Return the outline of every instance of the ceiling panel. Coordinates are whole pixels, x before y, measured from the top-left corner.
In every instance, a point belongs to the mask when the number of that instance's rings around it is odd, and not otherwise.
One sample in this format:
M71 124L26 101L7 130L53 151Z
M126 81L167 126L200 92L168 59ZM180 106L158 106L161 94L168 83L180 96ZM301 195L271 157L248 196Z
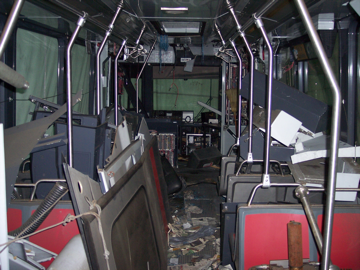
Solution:
M170 21L177 22L202 22L203 27L200 35L188 34L180 36L174 39L177 42L184 41L188 43L198 45L211 43L220 41L217 32L213 30L216 21L226 42L236 34L236 27L225 0L125 0L124 8L115 24L112 35L110 39L120 43L126 37L130 44L134 44L144 23L148 26L140 43L150 45L153 39L162 32L154 27L153 22ZM95 32L100 35L104 35L117 7L119 2L114 0L29 0L29 1L71 21L76 22L78 17L83 11L87 12L90 16L85 27ZM263 16L263 20L267 31L269 32L281 25L291 25L291 17L298 17L298 13L293 0L272 0L268 1L250 0L239 0L235 1L231 1L240 24L243 25L251 18L253 13L257 12L262 6L270 2L276 2ZM308 7L314 6L313 12L321 12L338 11L337 6L341 6L347 0L334 0L330 1L320 0L305 0ZM253 24L246 31L246 35L251 43L260 37L260 32ZM171 13L161 10L161 7L185 7L189 9L183 13L177 14ZM241 44L238 38L236 43ZM8 0L4 2L13 2Z

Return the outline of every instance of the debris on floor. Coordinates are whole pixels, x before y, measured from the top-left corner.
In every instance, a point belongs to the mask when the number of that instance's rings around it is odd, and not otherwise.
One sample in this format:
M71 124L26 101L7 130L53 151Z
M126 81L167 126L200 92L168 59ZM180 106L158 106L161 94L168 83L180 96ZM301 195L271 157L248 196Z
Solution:
M185 190L184 193L184 199L187 200L193 200L194 198L194 191L192 190Z
M193 227L189 228L188 231L183 230L182 234L185 236L177 237L170 237L169 241L170 245L170 247L177 247L186 245L190 244L207 236L210 236L214 234L216 229L214 227L210 226L206 226L198 227L198 226L194 228ZM189 230L193 231L197 231L194 233L187 234ZM176 229L176 231L174 234L178 235L180 230ZM172 228L174 226L170 225L171 229ZM171 236L171 231L170 234Z
M207 258L200 259L200 257L196 258L190 263L182 265L172 266L168 266L168 270L203 270L214 269L218 269L220 263L220 259L219 255L215 255L212 257L207 259Z
M186 205L186 212L191 213L197 214L201 214L203 211L203 210L196 206L192 205L188 205L190 204Z
M194 226L204 226L215 225L217 222L215 218L211 217L203 217L201 218L192 218L192 222Z
M211 183L215 181L218 174L218 170L213 168L202 169L205 174L201 173L196 173L188 170L185 179L188 184L189 181L193 184L169 200L173 218L173 223L169 225L169 240L168 263L168 270L178 270L219 269L220 263L220 212L219 205L223 199L217 195L216 186ZM206 177L207 183L203 181Z

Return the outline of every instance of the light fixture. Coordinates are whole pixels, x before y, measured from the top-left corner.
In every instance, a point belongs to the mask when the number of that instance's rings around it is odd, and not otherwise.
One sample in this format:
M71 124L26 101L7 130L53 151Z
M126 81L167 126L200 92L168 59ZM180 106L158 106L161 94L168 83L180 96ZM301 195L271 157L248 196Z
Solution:
M198 34L200 33L201 23L199 22L181 22L175 21L177 22L161 22L162 29L163 29L166 34Z
M180 14L184 13L188 11L188 7L161 7L161 11L164 11L165 13L174 14Z
M164 11L188 11L188 7L161 7L161 10Z

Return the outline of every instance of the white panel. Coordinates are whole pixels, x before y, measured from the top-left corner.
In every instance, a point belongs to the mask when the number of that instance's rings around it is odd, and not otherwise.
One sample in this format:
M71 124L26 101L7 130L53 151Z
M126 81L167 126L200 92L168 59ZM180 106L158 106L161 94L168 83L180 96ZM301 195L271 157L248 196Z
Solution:
M360 176L359 174L343 173L337 173L336 186L336 188L357 188L359 183ZM336 192L335 196L335 200L338 201L354 201L356 197L357 192Z
M289 146L293 139L296 135L298 131L302 124L302 122L301 122L292 116L282 110L278 115L274 120L271 125L271 137L272 137L280 142L286 146Z
M300 144L295 145L295 149L300 149L295 154L291 156L292 163L294 164L305 161L319 158L328 157L329 155L329 139L327 136L323 135L310 140L303 142L298 143ZM353 147L345 142L339 141L338 157L360 157L360 147Z
M5 168L4 145L4 141L3 124L0 123L0 243L2 244L8 242L7 214L6 195L6 187ZM0 254L0 260L1 270L9 270L8 247L2 252Z

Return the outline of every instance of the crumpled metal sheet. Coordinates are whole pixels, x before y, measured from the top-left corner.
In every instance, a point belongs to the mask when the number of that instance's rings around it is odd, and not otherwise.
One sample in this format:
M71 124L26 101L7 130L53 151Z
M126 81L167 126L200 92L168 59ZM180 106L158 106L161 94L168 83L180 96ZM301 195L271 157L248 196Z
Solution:
M67 104L65 103L54 113L47 117L26 123L21 125L9 128L4 131L5 156L6 178L7 185L6 189L7 201L9 205L11 196L14 186L19 169L19 167L24 159L28 156L31 151L37 144L50 125L67 111ZM77 94L73 96L73 106L79 101L81 100L82 91L80 90Z

